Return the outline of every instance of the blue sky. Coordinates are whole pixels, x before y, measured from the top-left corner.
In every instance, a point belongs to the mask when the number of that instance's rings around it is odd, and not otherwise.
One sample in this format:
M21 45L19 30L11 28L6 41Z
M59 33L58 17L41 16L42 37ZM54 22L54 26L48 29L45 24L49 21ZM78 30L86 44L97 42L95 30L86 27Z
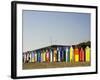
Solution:
M68 45L77 44L81 42L89 41L90 39L90 14L88 13L78 13L62 12L56 12L48 11L50 12L44 11L29 11L23 10L23 18L22 16L23 20L23 52L36 49L43 47L45 47L51 45Z

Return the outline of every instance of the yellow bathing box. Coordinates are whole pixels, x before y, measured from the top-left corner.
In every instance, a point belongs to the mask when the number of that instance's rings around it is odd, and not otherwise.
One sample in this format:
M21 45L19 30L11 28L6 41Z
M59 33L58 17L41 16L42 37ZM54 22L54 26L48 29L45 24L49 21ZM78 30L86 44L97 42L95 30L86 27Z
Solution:
M79 62L79 49L76 47L75 46L74 53L74 60L75 62Z
M90 48L87 46L85 49L86 61L86 62L90 62Z
M73 51L73 47L71 45L70 50L70 62L73 62L73 55L74 57Z
M46 60L46 51L44 49L42 55L43 53L43 62L47 61Z

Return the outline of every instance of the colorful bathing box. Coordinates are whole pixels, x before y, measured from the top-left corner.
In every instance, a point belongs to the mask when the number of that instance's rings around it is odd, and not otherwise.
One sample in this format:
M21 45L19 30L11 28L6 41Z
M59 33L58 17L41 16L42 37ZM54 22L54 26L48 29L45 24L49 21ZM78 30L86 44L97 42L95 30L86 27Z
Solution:
M89 51L91 51L89 46L86 46L84 49L83 47L71 46L57 45L53 45L51 46L50 46L39 49L31 51L24 52L23 55L23 63L27 63L34 62L32 63L36 62L40 63L45 62L86 62L84 61L89 62L90 62L90 58L91 52Z

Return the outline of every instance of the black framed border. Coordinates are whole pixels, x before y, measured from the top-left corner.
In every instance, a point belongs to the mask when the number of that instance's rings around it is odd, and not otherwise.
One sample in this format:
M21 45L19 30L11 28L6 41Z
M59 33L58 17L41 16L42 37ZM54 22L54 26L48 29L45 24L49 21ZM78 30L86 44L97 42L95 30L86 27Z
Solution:
M97 52L98 50L97 51L98 47L97 49L98 40L97 42L98 38L97 40L98 34L97 36L98 32L98 27L97 29L98 21L98 10L97 6L80 5L66 4L49 3L34 2L30 2L18 1L12 1L11 4L11 78L15 79L26 78L31 78L46 77L61 76L78 75L93 74L97 74L98 72L98 56ZM18 4L25 5L38 5L51 6L66 7L64 8L69 7L81 8L90 9L95 9L95 15L96 13L95 18L95 31L96 29L95 33L96 31L95 35L96 33L95 38L95 42L96 40L95 44L95 48L96 52L95 50L96 53L95 60L96 58L95 62L96 60L95 65L95 71L89 72L84 72L72 73L54 74L39 75L31 75L33 74L26 76L18 76L17 73L17 49L18 51L17 46L17 32L18 34L17 29L17 25L18 27L17 22L17 16L18 18L17 13L18 13L17 10L17 6Z

